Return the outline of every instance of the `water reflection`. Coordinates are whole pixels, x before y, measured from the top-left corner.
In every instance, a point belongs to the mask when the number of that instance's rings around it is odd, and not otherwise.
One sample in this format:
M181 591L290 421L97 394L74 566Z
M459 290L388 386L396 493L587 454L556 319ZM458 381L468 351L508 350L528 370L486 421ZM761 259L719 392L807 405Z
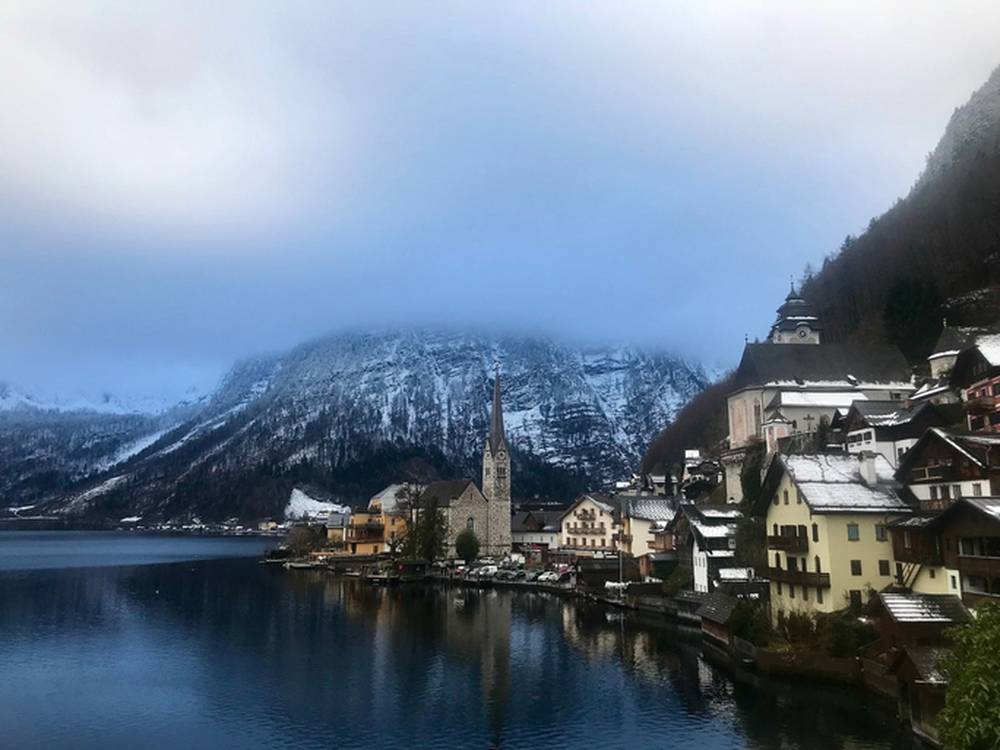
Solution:
M891 719L867 706L857 691L774 684L751 675L732 676L708 663L689 633L585 604L529 592L480 591L416 586L381 589L321 574L270 570L244 559L151 566L0 573L0 657L5 678L0 685L0 718L11 746L60 746L76 740L78 746L125 747L283 747L376 746L409 747L650 746L875 748L902 747Z

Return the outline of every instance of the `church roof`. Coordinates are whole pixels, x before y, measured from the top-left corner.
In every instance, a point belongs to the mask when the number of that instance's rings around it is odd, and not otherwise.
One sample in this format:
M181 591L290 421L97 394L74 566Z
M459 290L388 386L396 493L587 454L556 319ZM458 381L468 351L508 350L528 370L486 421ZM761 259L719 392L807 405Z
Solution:
M817 314L813 306L800 296L792 286L783 304L778 308L776 321L772 327L772 331L776 330L785 331L792 331L801 325L807 325L814 330L820 330L821 328Z
M451 503L463 494L470 484L474 484L471 479L456 479L452 480L443 480L430 483L421 494L421 505L425 507L433 503L440 508L450 507Z
M505 436L501 396L499 365L497 365L495 374L494 383L489 440L489 446L491 453L496 453L501 447L505 445Z
M912 378L910 367L900 351L893 346L848 344L788 345L769 343L747 344L735 376L734 389L757 385L800 387L810 386L826 388L862 388L868 385L894 385L903 390L910 386Z

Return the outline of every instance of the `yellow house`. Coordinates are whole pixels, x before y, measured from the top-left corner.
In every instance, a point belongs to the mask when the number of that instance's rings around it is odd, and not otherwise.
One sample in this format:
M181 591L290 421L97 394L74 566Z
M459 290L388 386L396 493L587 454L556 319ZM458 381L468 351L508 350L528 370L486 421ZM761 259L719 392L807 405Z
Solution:
M578 554L617 553L618 549L616 543L621 521L619 498L598 494L586 494L580 496L564 514L560 523L559 544L561 548Z
M880 455L866 453L854 455L774 455L767 470L757 510L762 515L765 510L772 621L778 623L791 612L826 613L864 604L868 591L879 591L894 583L893 554L888 527L892 521L911 515L912 510L899 496L891 465Z
M366 511L353 513L346 530L345 551L353 555L375 555L392 552L397 549L406 533L407 525L406 513L402 506L404 497L407 493L406 485L393 484L371 498Z

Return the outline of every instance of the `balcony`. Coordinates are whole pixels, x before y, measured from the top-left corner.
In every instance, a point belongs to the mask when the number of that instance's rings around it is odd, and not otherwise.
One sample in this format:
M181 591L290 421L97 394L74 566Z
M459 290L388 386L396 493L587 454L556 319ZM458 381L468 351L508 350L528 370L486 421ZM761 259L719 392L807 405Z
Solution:
M821 588L831 588L830 575L827 573L819 573L778 568L772 567L768 569L768 577L773 581L785 583L792 585L800 585L811 586Z
M968 399L964 405L968 413L973 414L987 414L997 410L998 404L998 397L993 395L988 395Z
M963 576L971 575L976 576L980 576L991 579L1000 579L1000 557L994 557L963 555L957 555L957 565L958 569Z
M797 553L804 553L808 551L808 538L805 536L776 535L778 536L767 536L767 546L771 549Z
M592 521L596 519L596 511L582 509L577 511L574 515L574 517L580 520L585 521Z
M346 536L347 542L378 542L383 540L384 536L384 525L380 523L368 522L348 526Z
M591 527L576 527L567 529L567 534L578 535L594 535L603 536L607 531L603 528Z

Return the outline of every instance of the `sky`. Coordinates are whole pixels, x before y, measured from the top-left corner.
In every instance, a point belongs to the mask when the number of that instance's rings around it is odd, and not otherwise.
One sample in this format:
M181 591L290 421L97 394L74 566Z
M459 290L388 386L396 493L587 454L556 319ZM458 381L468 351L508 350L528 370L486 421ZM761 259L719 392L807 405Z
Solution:
M622 343L671 350L716 368L734 365L745 336L764 335L793 277L822 259L908 191L952 114L1000 63L1000 4L993 2L684 3L460 2L62 2L4 0L0 16L0 379L41 391L172 395L209 388L235 359L288 348L310 338L337 330L444 325L546 335L575 342Z

